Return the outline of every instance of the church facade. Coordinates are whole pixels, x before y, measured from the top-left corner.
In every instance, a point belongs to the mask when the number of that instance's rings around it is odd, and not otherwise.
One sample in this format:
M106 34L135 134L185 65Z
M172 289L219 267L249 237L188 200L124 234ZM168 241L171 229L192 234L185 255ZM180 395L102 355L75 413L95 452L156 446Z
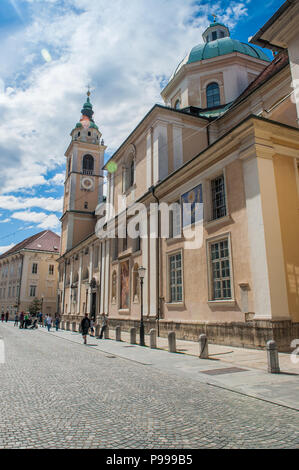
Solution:
M215 21L203 33L203 43L195 46L179 65L162 93L164 105L155 105L104 165L105 146L94 120L89 96L82 110L82 118L71 133L72 141L66 153L67 163L59 272L60 313L64 322L73 323L75 329L85 312L98 322L102 313L107 313L110 326L138 327L142 307L146 331L155 328L162 337L175 330L178 338L197 340L199 334L206 333L211 342L250 347L264 347L268 339L276 339L281 350L288 350L292 339L299 335L299 215L299 133L296 106L292 97L292 80L287 49L283 50L272 60L258 47L232 39L228 27ZM141 293L139 271L142 266L144 274L143 288ZM107 196L103 196L104 172L107 179Z

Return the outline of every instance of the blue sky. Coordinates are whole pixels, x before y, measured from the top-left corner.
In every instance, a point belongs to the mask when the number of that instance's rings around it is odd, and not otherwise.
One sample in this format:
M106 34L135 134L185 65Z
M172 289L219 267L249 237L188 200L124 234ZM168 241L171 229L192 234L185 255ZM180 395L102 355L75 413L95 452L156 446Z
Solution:
M282 4L283 0L204 1L194 0L41 0L0 0L0 37L1 41L0 92L0 110L2 118L0 135L0 253L26 237L45 229L51 229L56 232L60 232L59 219L62 204L64 173L64 153L69 143L70 132L80 117L80 111L85 100L87 85L91 85L95 119L108 146L106 158L116 149L156 101L162 103L160 96L161 84L166 83L177 65L193 46L202 42L201 34L212 20L212 13L218 14L218 20L230 26L232 37L246 42Z

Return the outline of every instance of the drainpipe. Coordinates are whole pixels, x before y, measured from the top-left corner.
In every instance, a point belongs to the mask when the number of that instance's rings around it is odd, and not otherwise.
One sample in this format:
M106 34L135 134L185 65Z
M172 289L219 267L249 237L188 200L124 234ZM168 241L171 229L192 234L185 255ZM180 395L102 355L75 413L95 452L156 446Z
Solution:
M160 316L160 267L160 240L161 226L160 215L160 211L158 211L158 228L157 249L157 281L156 279L157 285L157 308L156 306L157 312L157 332L158 338L160 335L160 328L159 324ZM158 209L159 207L159 202L160 202L158 198L155 194L155 187L151 186L149 189L158 204Z
M21 254L22 259L21 264L21 270L19 282L19 290L18 295L17 308L19 312L20 301L21 293L22 282L23 270L24 256L25 255Z

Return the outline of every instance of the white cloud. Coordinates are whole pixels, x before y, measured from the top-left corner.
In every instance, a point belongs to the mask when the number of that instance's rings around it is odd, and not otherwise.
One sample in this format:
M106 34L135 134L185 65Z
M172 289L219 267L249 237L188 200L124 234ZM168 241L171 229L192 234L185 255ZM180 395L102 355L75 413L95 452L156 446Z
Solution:
M0 246L0 255L11 249L14 245L15 244L11 244L7 246Z
M62 205L63 201L62 198L56 199L52 197L47 198L41 197L40 198L36 197L26 198L18 197L11 195L4 195L0 197L0 208L12 211L23 209L27 209L35 207L51 212L62 212Z
M27 222L32 222L38 225L36 226L43 229L56 229L60 227L60 222L56 215L54 214L47 215L47 214L40 212L34 212L27 211L23 212L19 212L13 213L11 217L15 219Z
M11 221L11 219L9 218L7 218L3 220L0 220L0 223L7 223Z
M5 92L0 94L0 110L3 117L0 132L0 187L3 194L34 186L47 184L44 175L64 163L64 154L70 139L69 133L79 119L87 83L95 88L91 100L94 105L95 117L110 152L116 149L155 102L161 101L160 94L161 83L167 79L190 48L202 41L201 34L209 22L206 14L216 11L220 12L218 20L224 20L231 26L241 16L247 13L243 2L234 2L232 6L226 9L221 8L221 2L201 5L193 0L116 0L112 2L83 0L23 0L31 9L32 21L21 29L3 37L1 51L0 86ZM41 54L43 50L47 50L52 60L46 63ZM22 16L21 5L12 1L18 13ZM195 16L198 11L202 16Z

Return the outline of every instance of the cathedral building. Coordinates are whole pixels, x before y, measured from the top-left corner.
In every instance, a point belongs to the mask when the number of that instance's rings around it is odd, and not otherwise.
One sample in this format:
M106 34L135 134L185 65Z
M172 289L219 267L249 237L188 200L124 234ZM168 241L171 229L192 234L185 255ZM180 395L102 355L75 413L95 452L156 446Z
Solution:
M111 327L118 325L127 330L133 326L138 327L142 308L146 331L155 328L162 337L175 330L178 338L197 340L200 333L206 333L211 342L248 347L265 347L266 340L275 338L281 350L288 350L292 339L299 335L299 215L299 139L298 118L292 94L292 77L287 49L282 48L272 61L259 47L232 39L228 27L215 21L203 32L203 42L193 48L179 65L161 94L165 105L155 104L104 166L105 146L94 120L89 96L82 110L82 118L71 133L72 140L66 154L67 159L59 278L60 311L64 322L73 323L75 328L86 311L98 323L101 313L107 313ZM107 197L103 196L103 169L107 177ZM142 293L139 276L141 266L144 274ZM297 25L298 14L291 20Z

